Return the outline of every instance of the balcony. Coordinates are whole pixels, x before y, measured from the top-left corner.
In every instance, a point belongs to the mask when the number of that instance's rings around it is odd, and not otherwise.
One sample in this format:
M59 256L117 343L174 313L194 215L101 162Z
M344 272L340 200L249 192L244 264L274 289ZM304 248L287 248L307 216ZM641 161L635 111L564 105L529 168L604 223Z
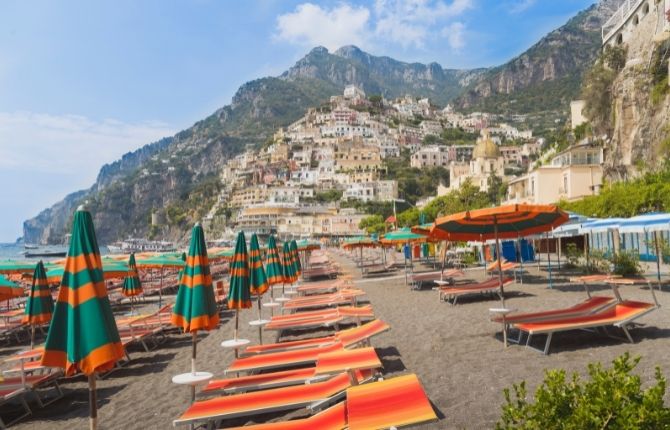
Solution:
M638 9L646 0L624 0L618 10L606 21L601 30L603 45L607 43Z

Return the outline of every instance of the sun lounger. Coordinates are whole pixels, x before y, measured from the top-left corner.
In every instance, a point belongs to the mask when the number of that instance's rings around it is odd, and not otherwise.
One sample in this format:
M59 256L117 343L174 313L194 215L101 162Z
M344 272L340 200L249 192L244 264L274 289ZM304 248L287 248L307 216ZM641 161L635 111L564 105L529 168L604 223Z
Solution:
M231 418L273 412L299 409L305 407L317 407L327 402L334 401L342 397L347 389L359 381L352 381L348 373L343 373L327 380L311 384L258 391L214 398L209 400L196 401L177 419L172 422L175 426L179 425L200 423L207 422L211 423L226 418Z
M396 268L382 264L374 264L376 265L367 266L362 269L362 276L367 277L385 274L389 274L395 272Z
M337 404L308 418L281 422L254 425L234 428L238 430L314 430L373 429L398 428L437 420L437 417L416 375L411 374L396 377L391 379L351 387L346 390L346 401Z
M245 354L260 354L310 348L341 343L343 347L348 348L361 343L368 344L371 337L378 335L390 329L389 325L383 321L377 319L361 325L348 329L339 331L331 336L271 344L257 345L246 347Z
M316 365L312 367L301 369L251 375L234 378L229 378L210 381L206 387L202 390L201 394L226 393L234 393L268 389L286 386L317 382L327 378L333 374L354 370L369 371L379 369L383 366L373 347L349 350L343 349L322 354L317 357Z
M302 275L303 279L313 279L323 277L331 278L335 278L339 272L339 269L333 266L322 266L320 267L314 267L308 268L303 270Z
M362 290L352 289L346 289L336 293L318 296L300 297L292 299L283 304L282 311L315 308L321 307L336 306L346 304L356 305L356 298L365 294Z
M531 313L521 313L509 314L505 316L505 322L508 324L536 322L546 320L583 316L594 313L615 305L616 300L612 297L598 296L594 296L573 306L567 308ZM502 323L502 316L495 316L491 321Z
M292 330L319 327L327 327L337 325L347 319L354 318L359 326L361 318L371 318L375 316L370 305L362 307L344 307L331 308L321 311L304 312L295 314L281 315L277 317L273 317L269 323L264 327L267 330Z
M343 349L342 343L333 343L333 344L311 348L292 350L262 354L258 354L246 357L235 359L225 372L227 373L252 372L266 370L284 368L294 366L303 366L310 365L316 362L319 355Z
M500 294L500 286L499 279L496 277L477 283L465 284L452 287L443 287L439 289L439 299L449 302L453 305L455 305L459 297L466 295L480 293L496 293ZM503 278L503 286L506 286L514 282L514 278Z
M547 337L543 353L548 354L551 341L554 333L572 330L598 328L604 328L610 326L618 327L622 329L628 340L632 343L635 343L628 329L632 322L656 309L655 305L648 303L632 301L624 301L614 306L586 316L567 318L560 318L531 323L525 323L513 324L513 327L528 334L526 345L529 346L533 335L542 334L546 334Z
M304 285L299 285L296 289L300 294L305 295L318 292L321 293L325 293L334 292L342 288L347 287L347 282L341 279L334 281L328 281L316 282Z
M436 281L446 280L450 280L455 277L464 275L462 271L458 269L449 269L451 270L429 272L412 274L410 279L410 283L413 289L420 290L424 284L430 283L434 283Z

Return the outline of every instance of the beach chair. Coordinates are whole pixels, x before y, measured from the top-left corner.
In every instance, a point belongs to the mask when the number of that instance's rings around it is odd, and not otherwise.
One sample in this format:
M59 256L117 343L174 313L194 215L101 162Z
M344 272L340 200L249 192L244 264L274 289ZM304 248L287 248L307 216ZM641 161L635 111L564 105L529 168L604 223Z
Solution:
M348 348L360 344L370 345L370 339L375 336L385 332L390 329L389 325L383 321L376 319L359 326L337 332L331 336L277 343L272 344L256 345L248 346L245 350L245 356L252 354L263 354L268 353L302 349L330 345L336 343L341 343L344 348Z
M463 272L459 269L448 269L450 270L428 272L412 274L410 278L410 284L412 287L412 289L421 290L424 284L433 283L436 281L448 280L452 282L454 277L462 276Z
M450 286L438 288L439 300L451 303L452 305L456 304L459 297L472 294L496 293L500 296L500 282L498 278L491 278L481 282L460 285L453 287ZM514 279L509 277L503 279L502 285L505 286L514 283Z
M363 318L372 318L375 316L370 305L361 307L344 307L331 308L321 311L305 312L278 316L275 320L274 316L269 323L264 328L267 330L296 330L309 328L337 326L347 319L355 319L358 326Z
M228 394L242 392L261 390L315 382L326 379L334 374L359 370L362 376L371 376L383 366L373 347L348 350L343 349L318 355L315 367L243 376L236 378L227 378L210 381L200 394L205 395L220 393Z
M566 331L584 329L604 328L611 326L621 328L630 344L635 342L630 334L629 328L634 321L656 309L655 305L650 303L631 301L623 301L613 306L592 314L584 316L551 319L537 322L512 324L512 326L520 331L528 334L526 346L530 347L531 340L533 335L543 334L547 335L544 349L540 351L548 355L553 334Z
M281 311L296 311L302 309L306 309L333 306L338 306L344 304L350 304L355 306L357 297L365 295L364 291L356 289L346 289L332 294L317 296L300 297L292 299L284 303Z
M335 281L327 281L317 282L305 285L299 285L296 289L300 295L306 295L316 293L331 293L348 286L348 284L344 279L340 279Z
M503 259L500 269L503 273L511 272L514 278L515 282L517 281L517 274L519 275L520 283L523 283L523 278L521 270L522 266L516 262L510 262ZM499 261L495 260L486 267L486 272L491 276L497 273L499 269L498 266L498 262Z
M352 381L348 373L342 373L327 380L305 385L293 386L218 397L213 399L196 401L177 419L172 422L175 426L179 425L203 423L215 424L219 420L265 413L300 409L306 407L315 408L327 403L337 401L343 397L346 389L360 381Z
M373 277L379 275L390 274L395 272L396 270L393 266L390 267L386 265L382 264L374 264L376 265L367 266L362 269L362 277Z
M391 379L361 385L347 389L345 402L338 403L310 417L302 419L272 423L254 425L233 428L237 430L310 430L377 429L396 428L434 421L438 419L416 375L412 374L395 377Z
M263 354L259 354L235 359L230 366L226 369L226 373L255 372L275 369L279 369L294 366L304 366L314 364L317 360L319 355L329 352L337 351L343 349L343 344L339 342L323 346Z
M615 305L616 301L613 297L593 296L592 297L570 307L545 311L529 313L514 313L506 315L504 319L506 323L510 324L521 323L528 323L554 319L575 317L588 315L605 309ZM503 319L502 316L497 316L490 319L495 322L502 323Z

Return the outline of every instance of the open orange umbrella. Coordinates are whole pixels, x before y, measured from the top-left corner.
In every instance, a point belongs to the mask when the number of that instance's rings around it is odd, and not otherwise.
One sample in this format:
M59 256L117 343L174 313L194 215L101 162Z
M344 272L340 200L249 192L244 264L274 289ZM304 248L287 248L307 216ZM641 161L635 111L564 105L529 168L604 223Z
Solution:
M492 239L496 240L496 251L498 258L498 268L502 303L504 304L503 278L501 268L501 256L499 239L516 239L525 236L546 232L566 222L569 215L556 206L552 205L537 205L515 204L462 212L438 218L430 231L430 237L451 241L484 241Z

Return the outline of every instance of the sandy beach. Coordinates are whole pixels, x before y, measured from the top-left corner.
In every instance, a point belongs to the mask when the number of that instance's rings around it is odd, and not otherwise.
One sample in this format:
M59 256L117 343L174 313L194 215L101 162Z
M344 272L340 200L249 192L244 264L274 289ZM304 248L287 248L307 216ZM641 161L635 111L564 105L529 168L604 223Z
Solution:
M377 317L389 323L391 330L373 339L372 343L383 362L386 377L408 372L418 374L440 420L419 427L427 429L491 429L498 419L503 398L502 389L525 378L531 393L542 380L545 369L558 368L585 373L587 363L598 361L608 364L617 356L627 351L643 357L636 371L646 383L652 380L655 366L660 366L666 375L670 375L670 318L664 308L670 305L670 296L666 291L657 293L662 308L640 319L640 326L631 331L635 344L593 333L571 332L554 336L550 355L545 355L515 344L504 350L499 325L489 321L489 308L500 306L498 298L471 297L454 306L438 301L437 293L428 289L414 291L405 285L402 271L385 278L359 279L358 272L348 258L331 254L344 270L353 274L355 285L365 291ZM146 352L136 347L130 351L132 362L98 382L100 429L172 429L172 421L185 410L189 402L189 389L171 383L172 376L189 370L190 338L175 331L156 349ZM554 272L554 288L548 289L545 267L528 266L523 281L507 288L507 307L527 311L548 309L572 305L586 298L583 287L568 284L569 271ZM85 428L88 424L88 397L86 379L79 377L63 381L64 398L42 409L35 407L33 415L12 426L17 429L66 429ZM233 359L233 351L220 348L220 342L233 336L232 312L226 311L219 329L199 336L197 367L220 376ZM255 309L240 313L241 336L257 342L258 332L246 323L257 316ZM306 415L304 410L287 414L274 414L225 422L238 425ZM650 290L637 286L621 288L623 298L651 302ZM484 278L483 269L467 270L460 280ZM2 347L0 353L5 356L25 346ZM612 295L608 286L597 286L591 289L601 294ZM325 335L329 330L302 333L303 337ZM156 304L144 304L145 311L155 310ZM0 413L12 415L6 405ZM274 337L266 333L266 342ZM543 337L535 345L543 345Z

